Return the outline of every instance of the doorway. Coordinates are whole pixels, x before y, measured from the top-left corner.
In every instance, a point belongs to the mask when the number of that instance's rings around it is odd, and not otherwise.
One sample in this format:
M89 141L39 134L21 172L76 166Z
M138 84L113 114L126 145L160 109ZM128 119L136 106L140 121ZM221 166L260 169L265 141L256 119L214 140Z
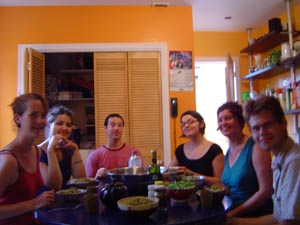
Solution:
M217 129L217 110L219 106L220 106L228 100L227 93L228 93L226 83L226 68L227 66L225 58L210 58L206 59L195 59L195 78L196 110L202 115L204 119L206 124L205 137L209 140L218 144L222 149L225 154L228 149L228 142L227 138L222 135ZM237 59L234 59L234 77L233 81L234 85L234 95L233 100L238 101L239 91L239 80L237 74Z
M24 93L24 67L25 69L24 60L24 53L26 48L32 48L40 52L45 53L52 53L91 52L116 52L125 51L129 52L132 51L159 52L161 56L161 87L162 87L161 91L162 95L161 99L162 103L162 127L163 149L164 161L168 164L171 159L171 155L170 148L171 150L170 129L170 121L169 117L170 113L169 104L169 95L168 72L168 56L167 45L164 43L147 43L129 44L127 43L123 44L115 43L106 44L92 43L90 44L27 44L18 46L18 94Z

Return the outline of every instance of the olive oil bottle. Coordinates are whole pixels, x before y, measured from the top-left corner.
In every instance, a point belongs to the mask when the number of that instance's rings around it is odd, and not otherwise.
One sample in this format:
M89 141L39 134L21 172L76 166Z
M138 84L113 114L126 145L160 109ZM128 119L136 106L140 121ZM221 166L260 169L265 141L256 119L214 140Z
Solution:
M152 163L150 164L148 168L149 176L149 182L150 184L154 184L154 182L162 179L162 176L160 172L160 167L157 163L157 154L156 150L152 149L151 152L152 159Z

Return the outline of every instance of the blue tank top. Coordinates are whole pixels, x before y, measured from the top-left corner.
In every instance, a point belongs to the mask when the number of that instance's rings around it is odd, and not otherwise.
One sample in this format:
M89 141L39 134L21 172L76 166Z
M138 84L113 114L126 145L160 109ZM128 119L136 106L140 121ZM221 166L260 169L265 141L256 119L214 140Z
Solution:
M258 189L258 182L254 168L252 162L252 156L254 144L254 140L251 138L249 138L235 163L230 168L229 163L229 156L230 148L226 154L225 159L224 169L222 175L222 183L230 189L233 207L235 207L241 204L250 198Z
M250 198L254 193L258 191L259 186L255 170L252 161L252 155L255 143L251 136L247 141L235 163L230 168L229 163L229 156L230 148L225 156L225 160L224 169L222 175L222 183L230 189L232 202L232 207L234 208L242 204ZM261 215L272 212L272 203L271 198L261 209L259 209L260 212L255 212Z

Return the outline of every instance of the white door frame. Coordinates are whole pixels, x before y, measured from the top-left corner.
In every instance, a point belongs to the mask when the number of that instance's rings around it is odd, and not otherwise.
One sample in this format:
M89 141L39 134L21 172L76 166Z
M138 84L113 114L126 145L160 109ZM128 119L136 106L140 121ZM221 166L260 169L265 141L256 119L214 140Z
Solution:
M161 71L162 93L162 100L163 122L163 145L164 159L165 165L168 165L171 160L171 150L170 127L170 120L169 97L168 68L168 51L166 43L104 43L106 44L98 43L76 43L72 44L68 43L69 44L22 44L18 45L18 94L24 93L24 76L25 48L32 48L40 52L45 53L49 53L80 52L102 52L109 51L107 52L134 51L156 51L160 52L161 56Z

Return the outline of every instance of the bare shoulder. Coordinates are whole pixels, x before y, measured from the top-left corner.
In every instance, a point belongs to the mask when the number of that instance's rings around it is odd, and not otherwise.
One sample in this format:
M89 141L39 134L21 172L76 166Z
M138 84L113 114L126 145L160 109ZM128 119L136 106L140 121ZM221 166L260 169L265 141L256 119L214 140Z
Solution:
M254 146L252 157L252 161L255 168L259 168L257 167L264 168L271 168L271 153L262 149L256 144Z
M0 154L0 178L2 185L7 185L11 183L11 179L14 179L15 175L16 177L18 173L18 164L17 160L13 155L9 153L4 153L6 154Z
M256 158L255 157L271 158L271 153L262 149L259 145L255 143L253 149L253 153L252 157Z

